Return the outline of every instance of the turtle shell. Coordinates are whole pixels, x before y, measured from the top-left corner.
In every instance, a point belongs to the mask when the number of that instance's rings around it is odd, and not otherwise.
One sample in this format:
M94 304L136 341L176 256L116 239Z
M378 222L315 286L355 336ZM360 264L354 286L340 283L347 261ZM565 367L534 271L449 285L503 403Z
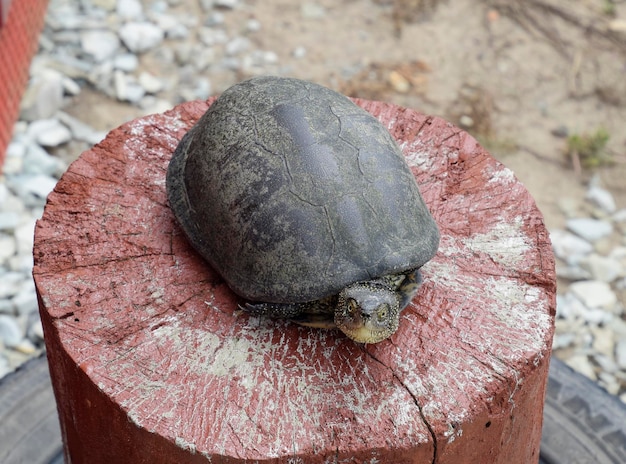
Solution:
M167 172L167 188L170 205L191 244L222 276L233 291L249 300L282 303L311 301L336 293L349 284L420 267L435 255L439 241L439 231L420 194L416 181L395 141L378 120L344 96L329 89L306 81L277 77L256 77L228 88L183 138L175 151Z

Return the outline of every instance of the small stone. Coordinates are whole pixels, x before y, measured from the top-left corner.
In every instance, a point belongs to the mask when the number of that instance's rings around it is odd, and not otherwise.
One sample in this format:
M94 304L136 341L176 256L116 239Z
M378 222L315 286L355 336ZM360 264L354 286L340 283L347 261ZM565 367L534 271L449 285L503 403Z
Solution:
M593 380L596 380L596 376L595 371L587 356L583 354L578 354L573 356L568 359L564 360L566 364L576 371L580 373Z
M33 322L28 331L32 341L38 343L44 340L44 335L43 326L40 319Z
M572 283L569 288L571 292L588 308L609 309L609 310L613 308L617 302L617 297L611 288L606 282L594 281L583 281Z
M250 18L246 23L246 28L248 32L257 32L261 30L261 24L257 19L253 18Z
M120 45L119 39L114 32L106 30L90 30L81 32L81 46L84 51L93 57L96 62L102 62L112 57L118 49Z
M12 369L8 360L4 354L0 354L0 379L1 379L12 371L14 369Z
M593 250L593 246L588 242L568 232L561 230L555 230L550 233L553 249L557 257L567 262L574 256L580 256L590 254Z
M592 345L593 350L606 356L611 356L613 353L615 343L613 331L609 328L603 327L591 327L590 330L594 337Z
M34 230L37 217L27 217L23 219L23 221L14 231L14 236L17 243L17 250L18 254L32 254L32 250L34 242ZM45 182L45 177L40 181Z
M616 211L616 206L615 201L612 194L607 190L597 186L593 186L587 191L586 198L588 200L598 207L606 213L611 214Z
M603 387L606 391L612 395L616 395L620 390L620 386L615 376L610 373L606 372L598 372L598 381L599 385Z
M310 2L306 2L301 4L300 11L302 18L307 19L322 19L326 16L326 11L324 7L316 3Z
M208 15L203 24L206 26L213 28L213 27L220 26L224 24L224 14L218 11L215 11Z
M550 133L554 136L560 138L565 138L569 135L569 131L566 125L561 125L551 130Z
M557 261L556 266L556 273L558 277L572 281L585 280L589 280L592 278L591 274L588 270L584 269L577 265L565 265Z
M11 257L16 253L17 247L15 240L12 236L10 236L0 233L0 264ZM2 285L0 282L0 288ZM1 294L0 298L2 298Z
M64 76L60 73L56 71L48 69L33 77L20 103L20 118L26 121L31 121L51 118L63 106L64 80Z
M237 3L238 0L214 0L214 6L220 8L229 9L233 9L236 7Z
M612 354L608 355L597 353L592 355L593 360L602 370L606 372L613 373L617 372L619 368L613 359Z
M232 40L226 44L225 51L227 55L236 55L246 50L250 47L250 42L248 38L242 37L237 37Z
M576 338L575 334L571 333L558 334L554 335L552 347L554 351L555 350L566 348L574 344Z
M81 91L81 87L80 86L77 82L70 78L65 76L63 76L62 83L64 92L70 95L75 96L79 95Z
M225 31L221 29L212 29L205 27L199 29L197 33L200 41L205 45L210 47L211 46L228 42L228 37Z
M4 212L0 211L0 231L5 231L10 230L12 231L19 223L20 219L20 215L17 213L12 211L8 212Z
M20 341L14 346L12 348L17 351L23 354L30 355L34 355L37 351L37 349L31 341L25 338L24 338Z
M31 288L27 287L19 291L11 300L14 307L16 313L21 315L25 315L35 313L38 309L37 298L34 289L29 289Z
M34 143L30 143L26 154L24 158L24 166L23 173L36 175L37 174L41 174L49 176L58 177L65 171L66 167L62 160L56 157L52 156L44 149L40 146Z
M616 343L615 348L615 360L621 370L626 370L626 339L621 339Z
M564 197L559 199L557 203L559 208L564 215L568 218L572 218L579 214L580 210L580 204L578 200L574 198L568 197Z
M609 283L624 275L624 269L620 262L609 257L601 256L596 254L592 254L585 257L580 263L580 267L590 273L593 280Z
M128 49L134 53L142 53L152 49L159 45L162 41L164 37L164 31L157 26L148 22L128 22L121 27L119 31L119 36Z
M140 85L142 86L147 93L153 94L157 93L163 89L163 84L162 80L149 73L144 71L145 72L140 73L138 80Z
M71 134L68 128L63 125L58 119L46 119L34 121L28 126L28 134L40 145L48 147L56 147L71 140Z
M389 74L388 81L391 86L395 92L402 93L406 93L410 90L411 86L410 82L403 75L393 69Z
M301 59L305 57L307 53L307 52L306 48L302 46L297 46L292 52L292 56L297 59Z
M116 12L121 18L125 20L138 20L142 19L143 15L143 7L140 1L136 0L117 0Z
M131 53L123 53L115 56L113 60L113 65L115 69L130 73L130 72L134 72L137 68L139 63L137 56Z
M626 209L622 209L613 214L612 219L615 222L626 222Z
M91 145L95 145L104 139L106 135L106 131L98 131L81 121L64 112L59 112L57 116L62 123L70 129L73 139L84 141Z
M137 103L142 99L145 94L144 88L131 76L126 75L120 71L115 71L114 76L114 84L116 96L120 101L128 101L133 103Z
M589 242L593 242L609 235L612 233L613 228L611 223L606 221L588 218L575 218L567 220L567 229Z
M26 199L29 195L33 195L41 200L45 200L50 192L53 190L58 180L48 175L40 174L38 175L20 175L14 176L10 181L11 186L19 196Z
M0 339L6 347L13 348L19 345L24 338L24 334L22 330L19 326L15 318L4 314L0 314Z

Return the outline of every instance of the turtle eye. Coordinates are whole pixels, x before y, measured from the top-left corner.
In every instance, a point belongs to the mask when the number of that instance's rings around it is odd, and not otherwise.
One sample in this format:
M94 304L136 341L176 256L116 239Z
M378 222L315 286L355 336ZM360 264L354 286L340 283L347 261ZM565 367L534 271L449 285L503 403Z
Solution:
M378 307L377 312L377 316L378 320L382 322L383 321L387 319L389 313L389 309L390 309L388 304L383 304Z
M352 298L349 298L347 301L347 305L348 313L351 315L355 314L358 310L358 304L356 300Z

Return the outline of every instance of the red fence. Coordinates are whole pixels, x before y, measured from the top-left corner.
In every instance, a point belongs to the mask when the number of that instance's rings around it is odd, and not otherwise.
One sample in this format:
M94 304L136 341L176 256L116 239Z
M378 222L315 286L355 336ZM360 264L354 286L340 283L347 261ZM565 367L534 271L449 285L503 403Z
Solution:
M0 0L0 169L3 163L7 146L11 139L13 126L19 114L19 108L22 95L28 80L29 63L37 50L39 34L43 26L48 0Z

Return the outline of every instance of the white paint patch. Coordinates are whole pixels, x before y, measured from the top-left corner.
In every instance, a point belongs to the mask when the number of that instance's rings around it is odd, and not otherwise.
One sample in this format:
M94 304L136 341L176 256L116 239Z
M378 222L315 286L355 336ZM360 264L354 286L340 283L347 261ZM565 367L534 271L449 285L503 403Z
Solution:
M508 268L516 268L530 250L531 248L522 229L523 223L523 218L519 216L514 218L511 222L503 221L497 222L488 232L481 234L475 234L463 239L464 246L470 251L475 252L482 252L486 254L495 262Z

